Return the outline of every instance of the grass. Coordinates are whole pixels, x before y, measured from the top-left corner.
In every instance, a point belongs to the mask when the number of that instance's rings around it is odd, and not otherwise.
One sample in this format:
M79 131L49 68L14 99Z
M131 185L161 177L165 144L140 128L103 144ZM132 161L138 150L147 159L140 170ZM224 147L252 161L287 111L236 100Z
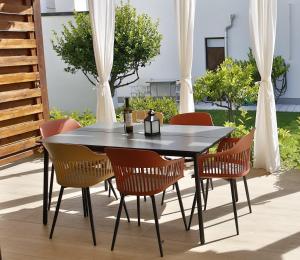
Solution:
M277 112L277 122L279 130L279 141L281 161L282 169L291 169L296 168L300 169L300 159L299 155L300 151L300 137L299 124L296 119L300 118L300 113L292 112ZM240 113L236 116L237 120L236 125L238 130L245 122L246 129L242 127L243 131L246 130L255 125L255 119L256 111L248 111L246 118L250 119L245 121L245 119ZM201 111L210 113L212 115L215 125L224 125L228 118L227 116L227 112L223 110L201 110ZM237 119L241 119L242 123Z
M290 131L292 135L293 134L299 135L300 139L300 135L297 123L296 121L299 116L300 118L300 113L294 112L277 112L277 120L278 126L279 128L283 128ZM215 125L224 125L224 124L228 119L227 112L224 110L201 110L201 111L210 113L212 115L213 119ZM256 111L248 111L248 116L251 117L251 120L247 121L247 127L254 126L255 124L255 119Z

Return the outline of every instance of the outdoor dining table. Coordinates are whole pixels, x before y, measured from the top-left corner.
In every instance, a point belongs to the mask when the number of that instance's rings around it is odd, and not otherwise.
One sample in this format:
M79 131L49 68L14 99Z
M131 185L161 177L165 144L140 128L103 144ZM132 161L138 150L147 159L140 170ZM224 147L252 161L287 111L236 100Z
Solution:
M193 158L194 164L195 188L196 192L198 215L198 219L200 239L201 244L205 243L204 231L202 215L202 206L197 161L198 156L209 148L216 144L222 139L230 135L234 129L229 127L213 126L194 126L172 125L165 125L161 126L161 135L150 137L144 135L144 131L143 124L138 124L134 126L134 130L132 134L125 134L123 125L119 123L115 123L110 126L102 124L95 124L91 126L80 128L73 131L60 134L42 140L42 142L49 143L74 144L88 147L94 151L103 152L106 147L141 149L154 151L162 155L171 156L189 157ZM46 225L48 217L47 211L48 197L48 174L49 156L45 148L44 161L44 176L43 199L43 224Z

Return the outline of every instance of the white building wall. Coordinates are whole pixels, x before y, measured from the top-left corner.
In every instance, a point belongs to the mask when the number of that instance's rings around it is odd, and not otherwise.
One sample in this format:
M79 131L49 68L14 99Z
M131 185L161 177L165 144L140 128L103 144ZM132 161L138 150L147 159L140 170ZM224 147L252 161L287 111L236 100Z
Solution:
M236 15L233 26L228 35L228 43L229 55L236 59L243 59L247 58L248 49L250 46L248 16L248 1L244 0L202 0L197 2L194 46L193 79L204 74L206 66L205 47L205 37L224 37L225 27L228 25L230 13ZM44 38L46 54L46 60L48 84L50 99L50 105L59 107L68 110L74 109L83 110L87 108L94 109L96 101L95 95L95 91L91 89L88 82L81 73L72 75L63 71L64 65L52 50L52 48L49 42L52 29L57 31L61 30L61 24L66 22L71 17L47 17L43 16L43 22ZM177 38L176 22L174 0L130 0L131 4L135 6L139 12L144 12L150 15L154 19L159 19L160 24L159 29L163 36L161 54L152 61L150 66L140 70L140 79L135 85L144 86L146 81L153 79L171 79L169 80L179 79L179 72ZM288 76L288 90L285 96L285 101L292 102L299 102L300 98L300 92L298 87L300 63L300 34L297 33L297 29L300 22L300 0L278 0L278 27L276 49L275 51L277 55L282 55L291 66ZM121 88L116 93L120 96L130 95L132 91L130 88ZM65 96L61 93L72 93L72 99L67 94Z
M84 111L88 109L95 112L96 106L96 92L83 74L84 73L79 72L75 74L71 74L64 71L65 65L63 61L58 57L52 47L51 39L53 36L53 30L58 32L62 30L62 24L66 24L73 16L42 16L43 35L47 78L47 80L50 108L58 108L67 111Z

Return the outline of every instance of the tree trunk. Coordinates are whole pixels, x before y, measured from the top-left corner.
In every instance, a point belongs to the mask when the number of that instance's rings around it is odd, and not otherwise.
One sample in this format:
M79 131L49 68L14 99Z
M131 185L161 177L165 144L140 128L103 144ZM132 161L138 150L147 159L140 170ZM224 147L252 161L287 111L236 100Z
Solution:
M114 97L115 93L115 88L114 83L115 85L115 80L111 79L109 82L111 93L112 97Z

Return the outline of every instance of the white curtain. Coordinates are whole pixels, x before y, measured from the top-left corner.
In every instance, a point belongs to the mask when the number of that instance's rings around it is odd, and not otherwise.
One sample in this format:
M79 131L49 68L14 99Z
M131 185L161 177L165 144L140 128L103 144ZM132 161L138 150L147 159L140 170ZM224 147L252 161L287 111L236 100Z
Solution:
M97 109L96 114L97 122L108 124L111 124L116 121L116 116L111 93L109 83L109 79L112 68L113 62L114 39L115 21L115 7L114 0L89 0L89 12L90 14L93 32L93 44L96 63L99 83L97 87Z
M255 58L261 77L260 87L257 104L256 124L256 128L254 150L254 168L263 168L272 173L280 169L280 159L278 137L277 128L276 109L272 84L271 77L275 43L276 34L277 12L277 0L250 0L249 16L250 18L250 30L252 41L252 47Z
M193 94L192 79L191 75L193 58L193 46L194 26L195 12L196 0L175 0L177 19L178 40L179 44L179 53L180 71L181 75L180 82L181 86L180 91L180 106L179 113L195 112Z

